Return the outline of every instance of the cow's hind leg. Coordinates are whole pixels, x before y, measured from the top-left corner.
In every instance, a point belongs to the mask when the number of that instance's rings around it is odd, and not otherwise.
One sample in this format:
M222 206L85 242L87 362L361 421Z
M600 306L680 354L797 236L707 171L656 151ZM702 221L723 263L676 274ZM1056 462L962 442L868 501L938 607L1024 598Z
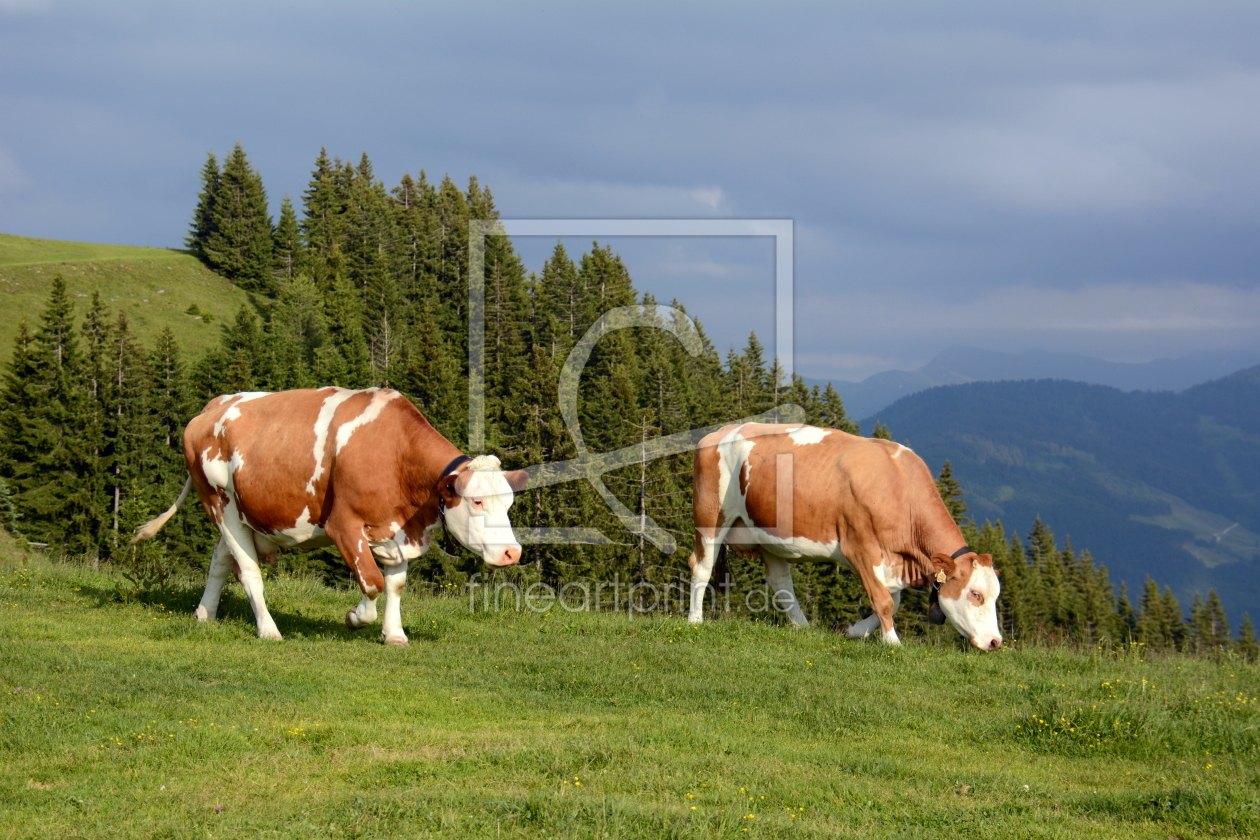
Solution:
M810 624L802 611L795 595L790 565L786 560L774 556L763 550L762 554L765 566L767 579L771 592L771 602L776 610L783 612L792 624L799 627L805 627Z
M231 554L226 540L221 535L216 544L209 568L207 584L199 604L194 613L195 617L202 622L215 620L222 591L232 567Z
M235 511L230 508L225 512L222 533L238 565L240 581L247 594L256 619L259 639L280 641L282 637L265 603L263 580L252 536L236 515Z
M689 559L692 572L690 599L689 621L694 624L702 623L703 619L705 597L710 588L709 584L721 548L729 528L719 526L715 528L697 529L695 547ZM711 537L703 535L705 530L713 533Z

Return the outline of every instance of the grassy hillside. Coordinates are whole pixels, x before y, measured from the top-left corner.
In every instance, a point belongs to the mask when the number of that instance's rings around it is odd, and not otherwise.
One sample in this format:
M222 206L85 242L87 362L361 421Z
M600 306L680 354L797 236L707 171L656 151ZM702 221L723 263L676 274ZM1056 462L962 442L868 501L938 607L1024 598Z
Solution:
M219 340L220 328L248 299L247 294L204 267L198 260L184 252L166 249L43 240L0 234L0 358L8 358L22 317L35 327L46 303L50 281L60 273L77 304L77 312L81 316L94 290L100 292L114 318L120 308L125 310L135 332L148 345L164 325L173 327L185 352L198 356ZM185 314L192 303L211 318L198 318Z
M0 837L536 837L1049 838L1252 837L1260 833L1260 674L1254 666L1174 658L1145 661L1137 647L1117 652L1006 650L990 655L913 644L901 649L735 619L692 628L679 617L632 618L622 614L471 612L464 598L408 597L403 610L412 646L396 650L345 629L340 617L358 598L299 580L272 579L267 593L285 642L258 642L239 586L228 587L222 623L200 626L188 616L200 592L196 581L142 594L120 577L0 551Z

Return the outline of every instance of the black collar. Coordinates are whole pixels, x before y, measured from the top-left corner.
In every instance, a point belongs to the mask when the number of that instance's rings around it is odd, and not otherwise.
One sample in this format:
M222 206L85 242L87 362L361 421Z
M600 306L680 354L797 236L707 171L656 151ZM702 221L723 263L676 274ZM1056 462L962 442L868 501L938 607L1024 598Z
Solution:
M439 476L439 480L454 472L460 466L464 463L473 460L472 457L465 454L460 454L449 463Z
M443 552L452 556L456 556L456 550L453 546L450 532L445 520L445 505L440 491L437 491L437 504L442 533L441 539ZM461 454L452 460L445 468L439 476L439 481L456 471L461 465L474 459L465 454Z

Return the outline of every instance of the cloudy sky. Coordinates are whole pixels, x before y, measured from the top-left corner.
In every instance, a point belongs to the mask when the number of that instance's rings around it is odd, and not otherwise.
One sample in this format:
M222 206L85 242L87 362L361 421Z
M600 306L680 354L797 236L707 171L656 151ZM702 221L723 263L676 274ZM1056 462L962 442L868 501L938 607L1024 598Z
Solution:
M1213 349L1260 349L1260 3L864 2L789 5L765 3L70 3L0 0L0 233L178 248L186 232L206 152L226 153L239 140L262 175L272 200L301 194L318 151L355 160L366 151L388 187L407 172L483 181L509 218L769 218L794 220L795 369L808 376L856 380L881 369L916 367L950 344L1067 351L1132 362ZM723 350L755 331L773 345L774 240L657 237L613 240L641 288L686 302ZM555 242L544 237L516 242L534 270Z

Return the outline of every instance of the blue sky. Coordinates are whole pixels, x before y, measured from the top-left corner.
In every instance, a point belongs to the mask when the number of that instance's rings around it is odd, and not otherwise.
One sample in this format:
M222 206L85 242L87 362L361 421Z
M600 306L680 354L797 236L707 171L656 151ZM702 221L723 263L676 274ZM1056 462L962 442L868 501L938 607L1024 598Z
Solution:
M70 3L0 0L0 232L39 237L180 247L206 155L242 142L276 205L285 193L299 199L320 148L350 160L366 151L388 187L407 172L488 183L504 216L530 218L789 218L795 220L795 368L807 376L857 380L880 369L915 367L951 343L1005 350L1046 349L1133 362L1206 350L1260 348L1260 3L639 3ZM768 240L615 240L640 287L684 302L724 351L752 331L773 343L773 254ZM554 243L517 242L532 269Z

